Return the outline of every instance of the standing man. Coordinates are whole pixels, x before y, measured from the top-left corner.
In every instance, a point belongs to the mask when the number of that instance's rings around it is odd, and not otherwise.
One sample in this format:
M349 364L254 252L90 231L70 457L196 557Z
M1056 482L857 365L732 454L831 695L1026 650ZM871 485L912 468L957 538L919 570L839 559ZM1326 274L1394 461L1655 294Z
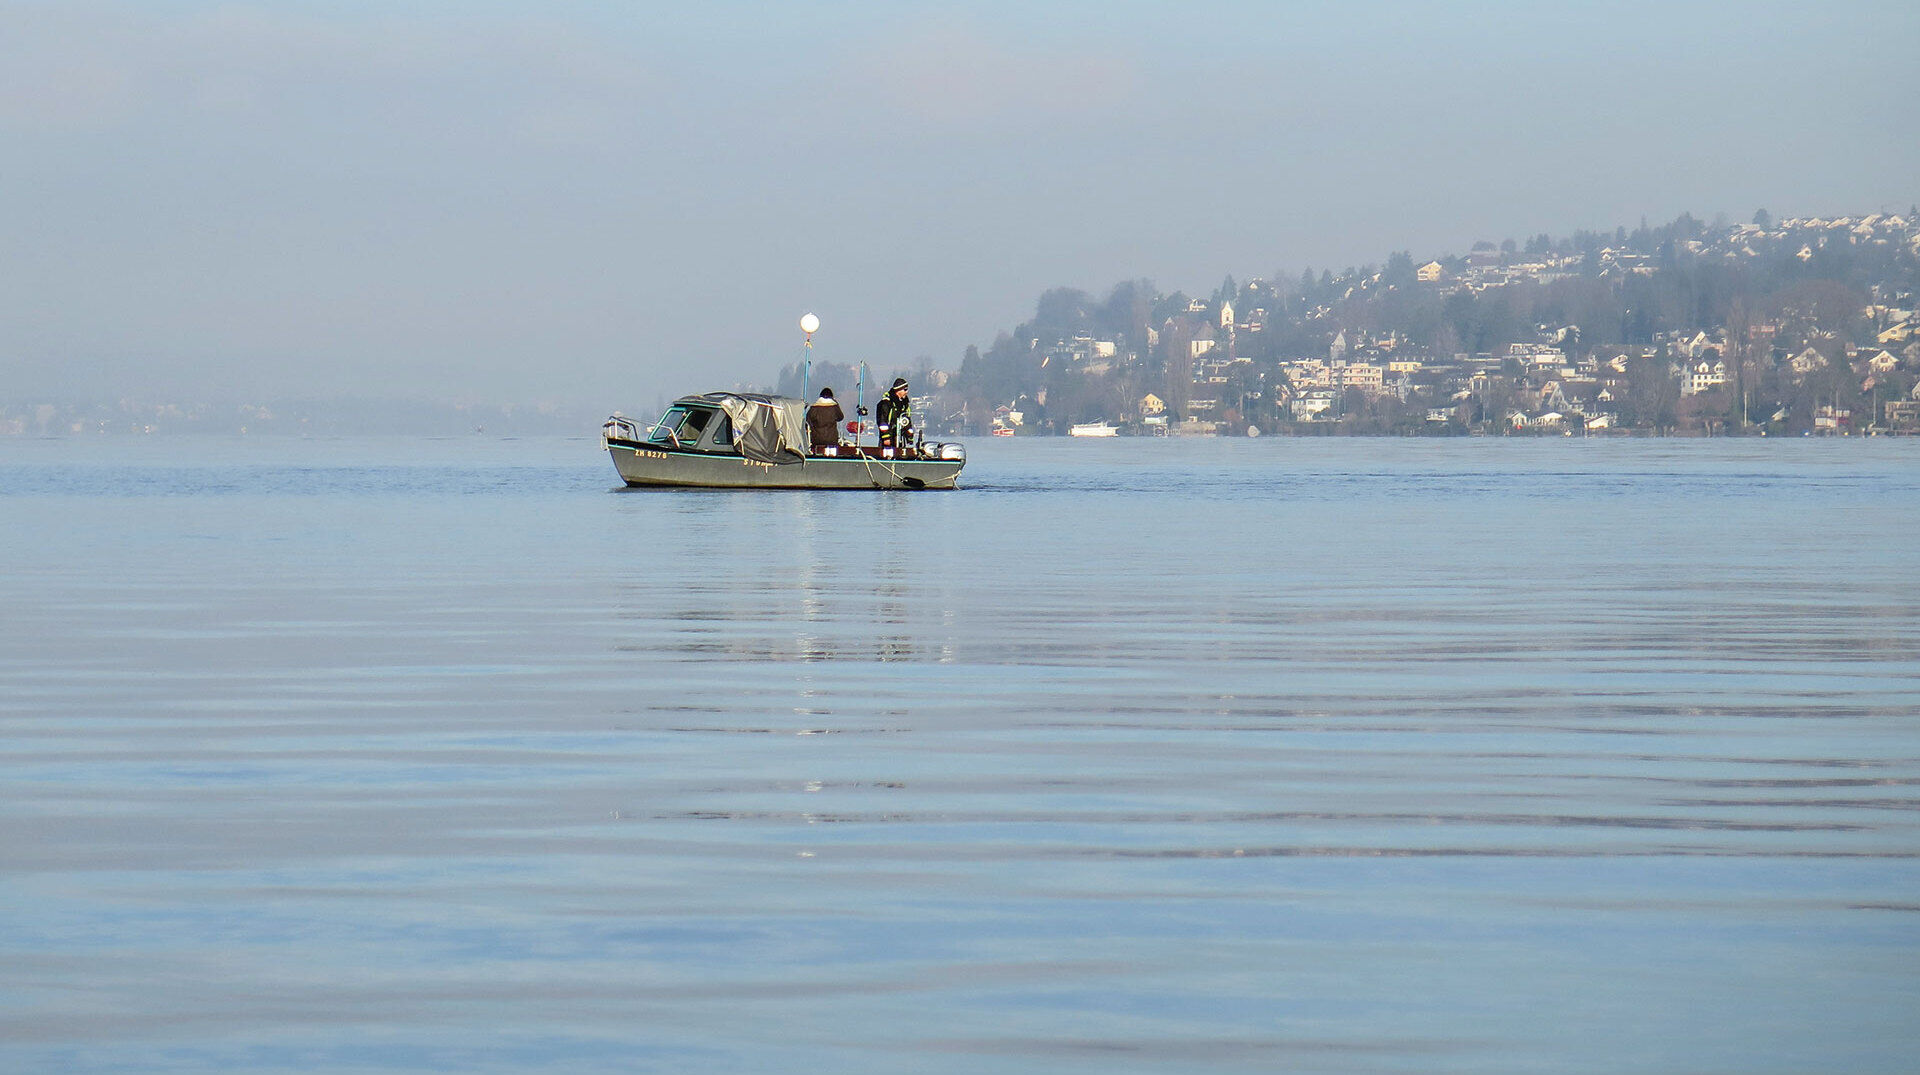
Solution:
M807 408L807 422L812 453L816 455L832 455L837 453L840 442L838 428L845 415L834 397L832 388L822 387L819 397Z
M912 428L911 407L908 384L904 378L896 378L891 387L875 407L881 448L897 448L909 443Z

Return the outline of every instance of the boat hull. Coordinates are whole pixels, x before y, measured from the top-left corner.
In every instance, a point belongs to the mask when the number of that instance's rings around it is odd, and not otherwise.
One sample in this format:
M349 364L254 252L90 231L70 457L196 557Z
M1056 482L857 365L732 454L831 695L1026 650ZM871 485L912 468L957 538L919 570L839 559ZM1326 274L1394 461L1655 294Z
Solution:
M617 472L628 487L676 487L802 489L953 489L965 460L880 458L870 455L826 457L813 455L800 462L777 464L760 463L741 456L673 449L665 445L608 438L606 444Z

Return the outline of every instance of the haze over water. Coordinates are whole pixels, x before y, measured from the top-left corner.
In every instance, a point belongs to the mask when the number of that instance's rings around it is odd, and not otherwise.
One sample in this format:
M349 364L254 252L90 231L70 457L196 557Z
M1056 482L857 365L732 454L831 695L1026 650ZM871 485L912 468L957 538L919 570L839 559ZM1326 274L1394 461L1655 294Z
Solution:
M1920 598L1911 558L1920 523L1920 441L976 441L958 493L625 492L594 441L152 439L0 442L0 1071L763 1071L1888 1072L1912 1070L1920 1024Z

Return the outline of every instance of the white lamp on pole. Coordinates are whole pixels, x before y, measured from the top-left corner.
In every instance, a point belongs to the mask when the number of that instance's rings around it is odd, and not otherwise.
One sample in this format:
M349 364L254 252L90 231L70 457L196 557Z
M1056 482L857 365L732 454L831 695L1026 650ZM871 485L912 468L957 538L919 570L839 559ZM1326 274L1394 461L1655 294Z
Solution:
M810 396L811 352L811 336L819 328L819 318L809 311L801 317L799 324L806 336L803 348L803 398Z

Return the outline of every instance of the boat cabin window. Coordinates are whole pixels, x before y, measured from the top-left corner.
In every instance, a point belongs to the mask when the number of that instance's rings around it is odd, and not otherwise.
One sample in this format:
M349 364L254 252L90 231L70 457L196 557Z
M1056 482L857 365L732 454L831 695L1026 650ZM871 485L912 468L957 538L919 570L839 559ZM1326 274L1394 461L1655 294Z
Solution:
M715 447L730 447L733 443L733 436L730 419L723 413L718 416L718 421L712 437L712 442Z
M716 412L710 409L675 406L670 408L649 431L648 440L659 443L674 443L690 448L696 443Z
M709 409L690 409L677 432L681 443L691 445L699 440L700 436L715 413Z
M668 409L658 422L648 429L648 441L660 443L670 442L677 434L678 425L686 418L686 408L674 407Z

